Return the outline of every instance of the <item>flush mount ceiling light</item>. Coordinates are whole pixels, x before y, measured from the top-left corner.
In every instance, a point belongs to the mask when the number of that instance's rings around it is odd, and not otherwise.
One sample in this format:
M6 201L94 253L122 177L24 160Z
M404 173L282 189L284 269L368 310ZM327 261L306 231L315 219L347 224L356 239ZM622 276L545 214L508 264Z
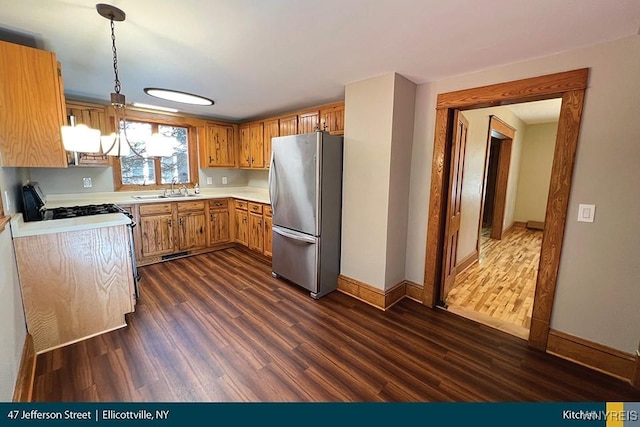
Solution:
M214 101L205 97L180 91L158 88L144 88L144 92L148 95L158 98L171 101L188 104L206 106L214 105Z

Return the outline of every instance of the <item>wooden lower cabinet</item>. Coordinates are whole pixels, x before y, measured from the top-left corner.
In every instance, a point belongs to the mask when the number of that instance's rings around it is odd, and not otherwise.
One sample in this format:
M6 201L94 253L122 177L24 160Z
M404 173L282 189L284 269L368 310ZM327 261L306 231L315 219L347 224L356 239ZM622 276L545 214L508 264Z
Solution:
M243 245L248 247L248 231L249 227L248 222L248 215L247 211L237 210L235 212L235 242Z
M209 203L209 246L230 242L231 237L230 232L230 218L228 206L228 200L216 200Z
M178 239L178 251L188 251L192 250L203 249L207 247L207 216L205 212L205 201L197 201L193 202L179 202L175 203L177 213L178 231L177 229Z
M139 230L141 248L140 253L143 258L166 255L175 252L174 222L173 203L163 203L161 204L146 204L139 207L139 213L140 217L139 222L140 232Z
M258 214L251 212L249 215L249 248L258 252L263 253L264 249L264 225L262 212Z
M264 225L264 247L263 254L271 258L272 254L272 226L273 224L272 217L265 214L263 219Z

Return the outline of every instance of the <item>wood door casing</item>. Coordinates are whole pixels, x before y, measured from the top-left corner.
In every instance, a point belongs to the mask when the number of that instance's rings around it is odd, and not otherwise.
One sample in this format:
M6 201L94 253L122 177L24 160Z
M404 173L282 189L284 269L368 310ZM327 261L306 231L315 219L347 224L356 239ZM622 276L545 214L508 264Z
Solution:
M451 151L450 126L452 118L451 112L456 109L469 109L562 97L562 102L559 120L543 235L540 266L537 279L529 341L531 346L541 350L546 350L565 226L574 165L585 93L589 75L589 68L563 72L451 92L437 95L436 111L427 231L423 295L423 303L432 308L440 299L442 259L444 243L445 210L446 202L448 165L446 161Z
M451 159L448 198L447 222L445 228L446 239L444 248L443 285L442 295L444 300L454 284L456 272L458 240L459 236L461 219L463 175L468 129L468 121L458 109L454 114L454 120L455 128L453 134L453 149Z

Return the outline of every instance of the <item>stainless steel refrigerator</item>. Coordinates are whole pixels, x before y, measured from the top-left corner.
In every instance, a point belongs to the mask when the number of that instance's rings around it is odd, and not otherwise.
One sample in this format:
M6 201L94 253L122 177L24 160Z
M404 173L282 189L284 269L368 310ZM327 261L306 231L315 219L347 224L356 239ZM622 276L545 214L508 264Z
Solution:
M272 138L272 155L269 174L269 191L273 214L272 268L274 277L282 277L310 291L312 297L317 299L335 290L340 266L343 138L321 131L310 133Z

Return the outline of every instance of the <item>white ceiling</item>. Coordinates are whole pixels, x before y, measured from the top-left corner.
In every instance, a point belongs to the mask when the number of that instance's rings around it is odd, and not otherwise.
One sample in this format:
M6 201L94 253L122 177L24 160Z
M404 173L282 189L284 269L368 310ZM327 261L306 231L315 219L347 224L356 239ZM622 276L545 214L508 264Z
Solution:
M122 91L127 100L172 106L170 102L156 100L143 93L143 87L163 87L200 94L216 101L213 107L178 107L184 112L223 119L240 120L287 111L306 106L343 99L346 84L384 73L397 72L417 83L539 57L637 34L640 23L640 0L262 0L111 0L112 4L124 10L128 18L115 26ZM55 52L62 63L66 95L106 101L113 90L113 72L109 21L97 14L94 0L0 0L0 28L33 36L41 47Z
M562 101L561 97L554 99L516 104L504 106L521 119L527 125L553 122L557 122L559 118Z

